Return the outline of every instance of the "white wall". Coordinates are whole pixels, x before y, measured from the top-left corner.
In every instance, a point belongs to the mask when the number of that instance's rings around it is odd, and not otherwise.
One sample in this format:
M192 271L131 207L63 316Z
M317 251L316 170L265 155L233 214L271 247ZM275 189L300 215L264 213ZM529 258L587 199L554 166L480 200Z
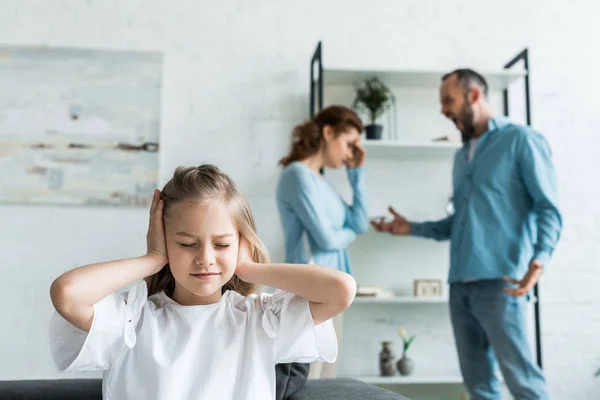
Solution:
M598 6L592 1L563 2L555 1L420 1L310 0L282 2L264 0L216 2L206 1L65 1L1 0L0 5L0 43L164 51L165 59L162 125L161 184L177 164L215 162L236 179L252 202L262 236L277 260L282 256L282 240L273 195L277 159L286 151L290 127L307 115L308 61L318 40L323 40L326 63L351 66L449 69L465 65L483 69L497 68L523 47L530 47L534 125L547 136L554 150L565 222L564 235L553 262L544 277L542 310L545 368L553 399L594 399L600 392L600 382L592 377L600 362L600 345L597 339L600 328L600 301L598 260L595 249L600 239L600 193L593 170L600 165L596 136L600 126L596 94L600 85L599 63L600 28L596 21ZM0 206L0 250L1 258L0 303L4 305L0 339L0 379L56 377L46 352L46 326L51 309L47 291L52 279L67 269L98 260L139 255L143 251L147 210L127 209ZM418 199L411 197L416 190L428 191L420 175L413 175L411 185L389 191L398 195L384 199L416 214L420 212ZM443 257L444 247L416 242L402 245L408 248L436 249L436 257ZM415 353L427 354L427 343L415 341ZM448 172L439 172L430 179L443 185ZM377 174L370 174L372 187L382 188ZM416 311L401 322L418 319L422 312ZM445 351L443 361L452 362L452 351ZM421 361L419 368L433 368L431 361Z

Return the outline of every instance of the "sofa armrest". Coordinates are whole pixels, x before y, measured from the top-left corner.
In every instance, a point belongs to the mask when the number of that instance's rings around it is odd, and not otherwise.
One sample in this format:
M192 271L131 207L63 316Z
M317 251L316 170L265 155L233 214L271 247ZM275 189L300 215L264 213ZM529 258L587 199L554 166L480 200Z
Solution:
M0 399L5 400L77 400L102 400L102 379L49 379L47 380L26 380L0 381Z

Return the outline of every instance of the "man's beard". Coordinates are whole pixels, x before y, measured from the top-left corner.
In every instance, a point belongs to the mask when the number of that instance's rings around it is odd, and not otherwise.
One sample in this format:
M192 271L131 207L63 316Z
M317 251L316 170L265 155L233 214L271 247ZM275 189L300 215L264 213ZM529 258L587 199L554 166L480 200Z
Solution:
M475 132L474 121L474 113L472 108L467 99L465 99L465 102L462 107L457 118L460 122L463 128L461 131L461 135L463 143L468 142L473 136Z

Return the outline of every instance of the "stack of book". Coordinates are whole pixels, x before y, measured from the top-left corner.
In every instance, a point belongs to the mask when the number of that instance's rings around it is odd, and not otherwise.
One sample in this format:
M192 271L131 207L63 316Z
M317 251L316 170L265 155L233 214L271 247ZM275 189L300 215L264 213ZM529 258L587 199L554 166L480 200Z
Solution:
M356 297L373 297L384 298L395 297L395 292L384 289L380 287L372 286L366 286L358 285Z

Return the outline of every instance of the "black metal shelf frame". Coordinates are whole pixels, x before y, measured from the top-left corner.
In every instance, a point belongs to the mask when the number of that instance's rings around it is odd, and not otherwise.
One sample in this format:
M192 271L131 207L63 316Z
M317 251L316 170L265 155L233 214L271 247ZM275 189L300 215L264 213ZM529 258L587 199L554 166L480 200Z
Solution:
M510 69L516 64L522 61L523 63L523 68L525 72L524 81L525 110L526 124L531 127L531 114L530 91L530 73L528 48L527 47L505 65L503 69ZM542 346L541 335L540 312L541 303L540 298L539 284L536 284L533 289L534 303L534 315L536 346L536 352L537 362L540 368L542 368ZM503 90L503 101L504 115L509 116L508 88Z

